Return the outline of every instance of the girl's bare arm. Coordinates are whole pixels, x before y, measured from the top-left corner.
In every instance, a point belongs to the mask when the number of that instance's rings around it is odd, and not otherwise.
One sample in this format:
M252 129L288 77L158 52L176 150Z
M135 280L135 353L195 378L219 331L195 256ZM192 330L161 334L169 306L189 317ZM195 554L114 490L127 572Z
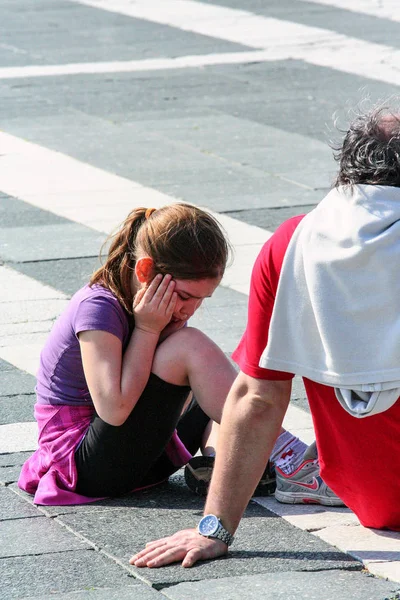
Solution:
M135 319L135 328L123 357L122 354L122 342L114 334L97 330L80 332L79 339L84 371L89 390L98 415L109 424L117 426L122 424L130 414L143 391L150 375L154 355L159 339L160 333L171 319L176 301L173 279L168 275L163 278L158 275L146 289L142 289L136 296L134 309Z

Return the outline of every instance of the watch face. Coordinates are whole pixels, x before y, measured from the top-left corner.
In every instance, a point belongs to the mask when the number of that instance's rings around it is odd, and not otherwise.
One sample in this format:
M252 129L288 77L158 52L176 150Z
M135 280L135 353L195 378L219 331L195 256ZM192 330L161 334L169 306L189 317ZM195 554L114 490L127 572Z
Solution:
M219 527L219 523L218 518L214 515L207 515L202 518L199 524L198 528L200 533L205 536L213 535L217 531Z

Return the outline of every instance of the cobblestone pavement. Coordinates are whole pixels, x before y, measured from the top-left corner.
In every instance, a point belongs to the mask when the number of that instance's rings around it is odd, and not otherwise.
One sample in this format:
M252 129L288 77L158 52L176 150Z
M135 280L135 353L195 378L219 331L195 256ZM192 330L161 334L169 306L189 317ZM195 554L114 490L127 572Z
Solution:
M251 265L262 245L285 218L311 210L330 187L335 171L331 146L347 122L349 109L362 101L373 102L399 93L400 19L396 0L220 0L216 2L205 0L0 0L0 383L0 599L92 599L271 600L379 600L400 598L400 539L397 534L364 530L350 510L279 505L272 497L250 502L229 557L185 570L178 565L158 570L138 570L128 565L128 558L149 540L196 524L203 505L185 486L181 472L156 489L86 506L38 508L16 486L20 466L36 446L36 428L33 417L35 375L40 349L57 315L98 264L98 251L107 234L135 206L160 206L178 199L206 207L217 215L235 246L235 259L220 288L193 321L230 354L244 330ZM297 380L285 425L310 442L314 434L303 387Z

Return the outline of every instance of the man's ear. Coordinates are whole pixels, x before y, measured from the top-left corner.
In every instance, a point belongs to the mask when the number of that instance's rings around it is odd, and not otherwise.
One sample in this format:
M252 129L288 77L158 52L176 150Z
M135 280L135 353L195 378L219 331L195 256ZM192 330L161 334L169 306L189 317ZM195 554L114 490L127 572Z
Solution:
M140 283L149 283L153 279L154 273L154 262L152 258L148 257L142 257L137 260L135 266L135 273L137 278Z

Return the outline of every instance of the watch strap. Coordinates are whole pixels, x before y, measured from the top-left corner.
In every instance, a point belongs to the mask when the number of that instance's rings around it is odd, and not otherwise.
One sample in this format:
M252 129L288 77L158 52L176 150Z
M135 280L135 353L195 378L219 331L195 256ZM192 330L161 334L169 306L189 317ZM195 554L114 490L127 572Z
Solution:
M219 520L220 525L219 529L217 531L212 537L219 539L225 543L229 546L233 543L234 539L234 536L227 531L222 525L220 521Z

